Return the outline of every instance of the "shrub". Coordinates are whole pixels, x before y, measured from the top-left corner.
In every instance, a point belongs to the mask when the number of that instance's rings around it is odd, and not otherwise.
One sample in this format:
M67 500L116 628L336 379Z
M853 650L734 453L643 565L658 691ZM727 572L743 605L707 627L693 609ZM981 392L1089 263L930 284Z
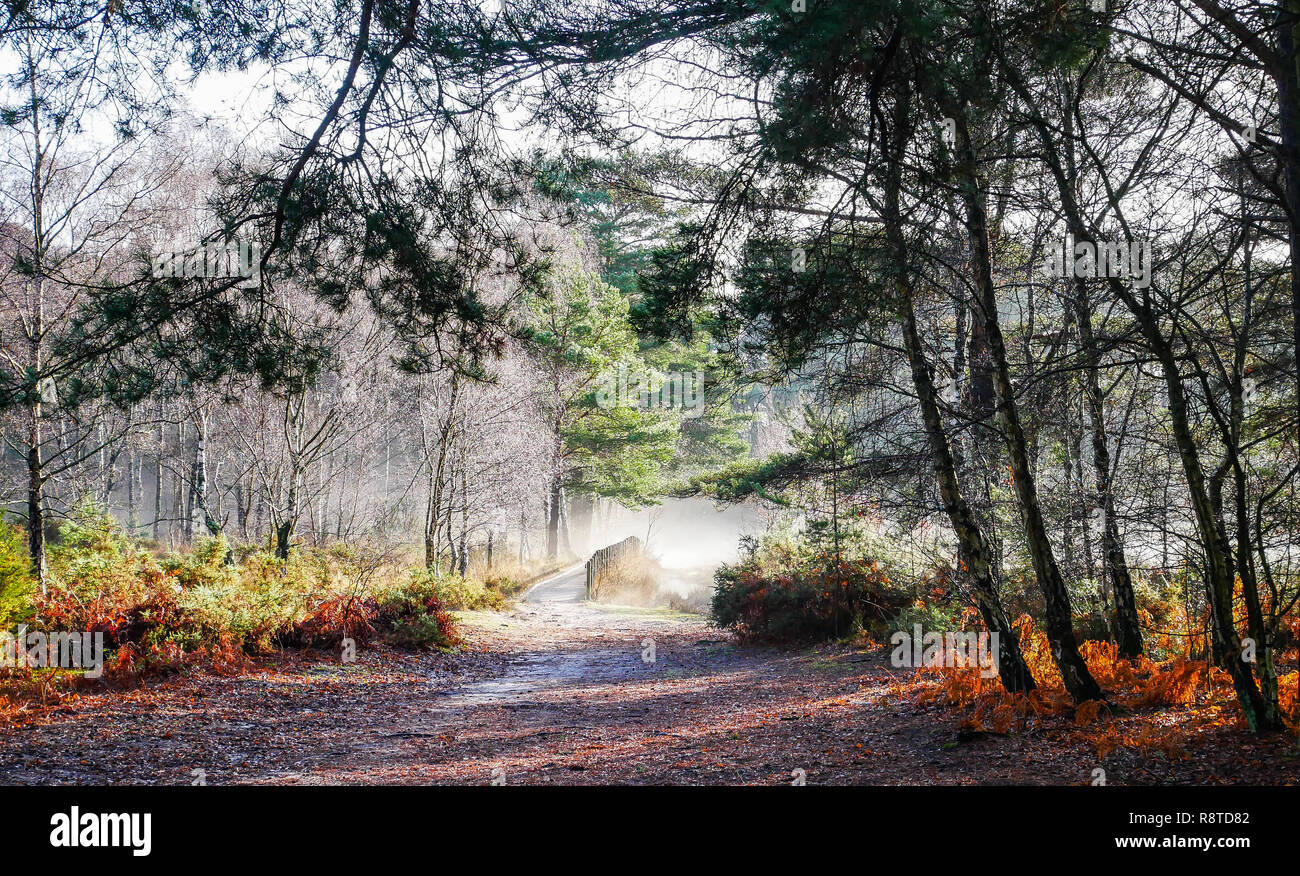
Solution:
M187 648L231 642L251 654L266 652L280 644L308 614L311 594L318 584L318 578L309 560L293 557L286 564L264 553L251 554L238 566L226 562L230 552L223 536L199 539L192 552L168 554L162 564L174 587L178 588L179 622L163 636Z
M406 584L396 587L381 595L377 602L376 621L385 638L393 644L402 647L420 647L451 648L460 643L453 620L430 582L430 576L416 572Z
M375 623L378 616L378 608L375 600L351 593L330 596L313 606L306 617L296 623L291 632L284 637L284 644L300 647L334 648L339 646L344 638L351 638L358 646L371 641L378 633Z
M782 642L835 638L853 633L874 622L882 623L894 614L905 601L876 563L865 559L848 560L820 556L792 571L770 573L756 555L732 565L723 565L715 575L716 587L711 606L714 622L746 639Z
M102 632L110 652L104 678L119 679L173 672L195 666L221 671L247 666L247 658L280 647L336 647L346 636L361 644L380 636L398 646L450 648L459 642L447 602L472 608L505 606L500 591L453 575L438 580L421 572L390 584L394 566L386 561L375 564L352 548L295 551L286 563L262 550L232 550L223 536L199 539L191 551L172 551L157 559L127 535L104 510L86 501L62 525L58 542L50 550L50 587L31 599L36 621L43 629ZM25 605L21 594L30 592L22 535L6 528L0 531L0 620Z
M902 631L911 635L916 624L920 624L925 632L945 632L951 630L961 630L966 626L962 622L962 612L956 608L932 601L925 601L918 599L901 610L890 623L890 631Z
M506 599L500 591L490 588L476 579L450 573L440 576L427 569L418 569L411 572L412 585L434 596L448 610L503 610L506 606Z
M393 645L405 648L450 648L458 642L446 611L437 610L432 612L418 611L407 616L392 617L388 619L388 632L386 638Z
M8 629L28 619L32 611L32 600L34 584L30 574L31 563L23 530L0 522L0 629Z
M111 646L137 638L148 624L141 614L140 606L165 602L175 591L164 592L164 572L151 555L141 550L125 536L111 516L93 502L85 501L75 508L72 515L60 526L60 538L49 549L49 579L46 592L34 596L35 621L45 629L102 632Z
M507 598L519 595L529 587L528 578L513 574L497 574L487 574L482 579L484 586Z

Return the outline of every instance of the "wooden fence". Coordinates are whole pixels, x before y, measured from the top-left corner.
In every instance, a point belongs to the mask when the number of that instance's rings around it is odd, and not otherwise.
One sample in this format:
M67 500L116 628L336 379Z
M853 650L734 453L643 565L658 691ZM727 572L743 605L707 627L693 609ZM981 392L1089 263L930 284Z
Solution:
M587 598L591 598L594 587L598 587L607 569L616 561L629 555L642 553L644 549L640 539L634 536L630 536L624 540L597 550L587 562L586 567L586 590Z

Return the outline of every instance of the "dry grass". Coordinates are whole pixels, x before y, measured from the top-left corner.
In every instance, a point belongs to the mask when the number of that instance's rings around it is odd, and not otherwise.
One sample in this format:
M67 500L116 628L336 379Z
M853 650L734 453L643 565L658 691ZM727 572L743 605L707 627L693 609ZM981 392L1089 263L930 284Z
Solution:
M594 583L588 596L592 601L639 606L649 606L657 603L659 595L659 582L662 577L662 569L654 559L644 554L629 554L612 561Z

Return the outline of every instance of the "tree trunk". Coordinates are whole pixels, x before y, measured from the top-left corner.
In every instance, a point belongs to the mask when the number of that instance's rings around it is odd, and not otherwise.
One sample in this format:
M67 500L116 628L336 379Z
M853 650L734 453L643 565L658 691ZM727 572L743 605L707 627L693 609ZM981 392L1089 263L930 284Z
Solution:
M894 290L903 330L906 351L927 437L932 450L934 471L944 509L958 538L958 554L963 572L967 575L975 591L977 608L988 630L998 634L997 670L1004 687L1012 693L1033 690L1035 682L1023 658L1016 633L1004 611L994 578L989 548L974 514L962 495L951 447L944 429L930 366L925 357L916 322L899 198L901 161L909 131L907 115L911 108L909 98L897 101L892 164L886 178L885 195L885 226L897 273Z
M983 200L976 174L976 158L964 116L957 114L957 126L961 153L956 168L965 214L965 223L971 249L978 299L976 309L977 322L983 326L991 357L998 412L1011 465L1015 491L1019 500L1026 544L1045 603L1045 630L1065 686L1076 703L1102 698L1102 691L1088 669L1075 641L1070 597L1057 565L1040 506L1026 438L1020 419L998 317L996 293L993 283L987 221Z
M234 497L236 505L237 524L241 541L248 542L248 525L250 513L251 497L244 487L242 480L236 480L234 484Z
M161 536L161 519L162 515L164 486L163 479L163 456L165 449L165 426L159 426L158 433L158 450L154 460L155 485L153 515L151 527L151 536L156 542Z
M461 526L458 551L459 555L458 572L462 577L467 574L469 554L467 539L469 526L468 521L469 510L468 503L468 477L463 473L461 480ZM465 459L462 453L462 469L465 469Z
M1083 376L1084 400L1091 430L1091 441L1097 503L1102 512L1101 542L1104 566L1111 586L1114 608L1113 622L1119 653L1127 658L1142 655L1143 646L1132 581L1118 528L1111 479L1111 462L1105 424L1104 404L1100 384L1100 358L1091 321L1090 305L1084 280L1077 277L1074 281L1076 318L1085 365Z
M121 451L120 447L114 449L111 453L107 453L107 447L101 447L100 453L102 461L106 458L106 462L103 472L104 479L102 500L101 504L106 512L111 511L112 503L112 495L116 488L117 466L117 461ZM101 442L106 441L107 428L101 422L99 438Z
M28 542L32 576L44 595L47 585L47 566L45 549L43 477L41 451L41 430L40 426L41 406L38 399L32 404L29 412L27 465L28 471L27 511L28 517Z
M138 535L139 525L139 506L138 465L139 460L137 454L133 448L127 447L127 528L133 538Z
M1169 410L1172 429L1183 466L1189 493L1207 562L1207 596L1210 603L1215 650L1226 657L1226 668L1232 677L1238 697L1250 727L1257 730L1277 729L1264 721L1270 710L1266 708L1247 664L1241 658L1241 644L1232 618L1232 599L1235 577L1226 536L1219 525L1190 424L1181 379L1174 356L1150 313L1144 310L1138 317L1161 362L1169 395Z
M555 475L550 487L549 500L547 504L547 544L546 551L548 559L552 561L558 559L559 549L559 537L561 492L562 488L559 476Z
M1255 643L1255 671L1258 678L1262 703L1260 726L1281 728L1283 724L1278 695L1278 682L1270 633L1259 597L1258 582L1250 537L1250 521L1248 508L1246 474L1238 462L1233 465L1237 546L1236 554L1238 575L1242 583L1242 589L1247 612L1248 633Z
M443 510L445 523L443 530L449 553L448 572L455 572L458 562L457 544L453 528L454 524L453 506L454 502L454 483L448 493L446 504Z
M175 512L173 516L173 529L178 523L183 541L188 543L192 537L193 466L191 457L189 466L190 470L188 477L179 474L184 468L186 440L184 423L177 423L177 443L176 464L178 472L175 487Z
M285 521L277 526L275 532L276 537L275 556L282 561L288 561L290 553L290 547L293 528L293 523L289 521Z
M289 490L284 514L276 528L276 545L275 554L278 559L285 561L289 559L292 538L299 515L300 472L295 468L290 471Z
M193 494L190 527L192 536L215 534L214 520L208 512L207 500L206 413L200 410L195 419L196 435L195 453L193 464Z
M32 389L34 395L29 408L27 454L28 483L27 510L28 543L32 577L44 595L47 587L47 561L45 549L44 488L45 474L43 469L41 424L42 408L41 387L39 377L44 366L45 310L45 268L43 256L46 250L44 219L46 172L44 166L45 150L43 146L39 113L33 113L33 166L30 181L33 223L33 283L35 295L35 306L27 332L31 348L29 365L39 381ZM37 107L36 66L31 54L29 42L27 59L29 75L28 85L32 106Z
M1279 100L1278 111L1284 167L1285 191L1289 220L1290 291L1291 295L1294 362L1300 363L1300 58L1296 54L1296 44L1300 37L1300 0L1285 0L1286 13L1277 29L1277 50L1286 68L1275 72ZM1300 404L1300 368L1297 368L1296 381L1297 403Z
M441 490L438 486L438 476L437 469L429 468L429 497L425 500L424 515L424 567L431 572L438 568L438 551L439 505L442 501Z
M905 344L926 432L934 459L933 465L943 507L958 539L958 553L962 568L974 588L978 610L988 630L999 634L998 672L1004 687L1012 693L1035 689L1035 682L1024 660L1016 633L1005 613L994 581L990 550L975 515L962 496L953 457L943 426L928 362L925 360L910 298L910 288L900 291L900 306L903 312Z

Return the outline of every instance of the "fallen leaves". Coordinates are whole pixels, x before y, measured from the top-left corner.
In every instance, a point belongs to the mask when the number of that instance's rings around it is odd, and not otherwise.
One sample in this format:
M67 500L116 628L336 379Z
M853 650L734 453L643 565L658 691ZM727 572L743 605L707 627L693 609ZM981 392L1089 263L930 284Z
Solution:
M204 769L209 784L278 783L490 784L497 769L508 784L790 784L795 770L804 770L809 784L1081 784L1102 760L1112 783L1197 782L1300 783L1300 760L1285 757L1288 741L1250 738L1235 727L1230 704L1213 697L1185 705L1153 705L1117 710L1098 704L1072 708L1049 690L1020 702L951 704L935 674L893 671L885 655L844 645L825 645L810 655L765 648L718 647L701 620L625 617L575 609L518 613L508 626L474 625L468 650L458 655L414 654L382 648L362 651L355 665L293 654L234 677L180 677L134 689L85 694L23 714L19 723L0 728L0 781L11 783L191 783L191 770ZM658 660L650 665L640 660L640 641L650 632L657 640ZM1135 692L1150 677L1134 672Z

